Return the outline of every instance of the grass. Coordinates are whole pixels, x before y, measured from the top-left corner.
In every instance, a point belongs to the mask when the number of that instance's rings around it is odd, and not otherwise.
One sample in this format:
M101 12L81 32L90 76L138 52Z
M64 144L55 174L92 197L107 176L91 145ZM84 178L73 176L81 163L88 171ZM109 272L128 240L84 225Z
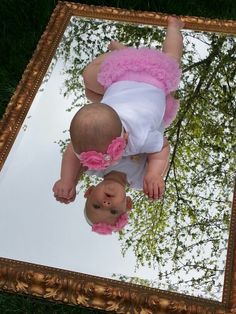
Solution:
M93 309L87 309L76 306L72 306L61 304L46 301L27 296L18 295L5 293L0 293L0 313L3 314L31 314L29 313L36 314L42 314L46 313L55 314L61 314L66 313L75 314L79 313L88 314L93 314L97 313L101 314L106 312Z

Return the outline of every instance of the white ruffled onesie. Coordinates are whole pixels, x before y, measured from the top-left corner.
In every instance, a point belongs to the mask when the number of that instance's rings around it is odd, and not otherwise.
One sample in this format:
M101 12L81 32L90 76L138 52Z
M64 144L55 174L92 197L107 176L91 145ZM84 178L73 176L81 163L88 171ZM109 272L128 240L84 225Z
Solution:
M131 81L118 81L107 88L101 102L110 106L116 111L120 118L125 131L128 132L128 142L123 156L135 155L142 153L152 153L161 151L163 146L163 135L164 131L163 118L165 112L166 96L162 89L146 83Z

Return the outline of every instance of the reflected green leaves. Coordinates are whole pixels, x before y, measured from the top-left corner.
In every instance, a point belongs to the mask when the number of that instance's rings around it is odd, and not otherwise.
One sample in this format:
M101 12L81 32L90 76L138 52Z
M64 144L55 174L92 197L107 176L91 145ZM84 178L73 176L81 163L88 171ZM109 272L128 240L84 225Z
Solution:
M132 249L136 257L136 268L140 265L148 265L156 270L156 276L151 283L144 279L130 278L121 274L114 274L115 278L126 281L139 283L163 289L219 300L222 296L222 292L229 228L235 159L235 118L236 107L235 103L236 87L235 83L236 65L236 49L235 38L210 33L183 31L184 41L184 54L182 64L183 75L177 95L182 105L175 121L165 132L172 148L170 166L166 179L166 191L164 201L151 203L138 191L129 191L133 198L135 210L131 213L129 225L119 236L124 257ZM84 105L87 101L84 95L84 88L81 74L85 66L99 54L105 52L111 39L117 39L130 46L151 46L160 50L166 32L162 28L140 25L133 25L108 21L79 19L74 17L71 20L58 49L54 60L63 59L66 78L62 91L65 97L74 97L69 111ZM92 182L86 175L82 185L87 186ZM66 142L61 142L62 149Z

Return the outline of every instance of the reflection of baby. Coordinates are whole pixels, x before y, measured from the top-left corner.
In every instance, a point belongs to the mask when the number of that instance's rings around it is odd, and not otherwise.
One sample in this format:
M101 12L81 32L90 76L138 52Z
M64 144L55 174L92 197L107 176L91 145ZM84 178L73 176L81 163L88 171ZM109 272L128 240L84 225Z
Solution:
M130 197L126 195L126 187L129 183L131 187L142 188L144 172L146 163L146 155L144 154L139 156L139 159L133 160L130 156L126 157L122 157L119 163L104 170L98 171L89 171L89 174L95 174L103 177L103 181L95 186L90 186L88 190L85 193L86 200L85 209L85 215L89 224L92 225L92 230L103 234L107 234L122 229L128 220L128 213L132 207L132 201Z
M167 168L169 153L169 144L163 136L164 125L173 120L177 110L177 104L169 93L176 89L180 75L179 64L182 53L182 37L180 31L184 24L178 19L171 17L168 21L167 35L163 47L164 53L145 48L138 49L128 48L117 42L111 42L110 47L112 52L100 56L88 65L84 72L84 78L87 97L95 103L86 106L79 110L73 119L70 128L71 140L63 156L60 180L56 182L53 188L54 194L57 200L68 204L75 199L75 188L79 178L86 168L93 170L93 174L103 176L104 180L95 187L90 187L85 194L87 200L85 208L88 222L93 225L95 231L102 233L108 233L112 230L119 230L127 221L126 212L130 210L132 206L131 199L125 195L125 188L127 184L133 187L142 188L149 198L156 199L162 197L164 190L164 184L163 175Z

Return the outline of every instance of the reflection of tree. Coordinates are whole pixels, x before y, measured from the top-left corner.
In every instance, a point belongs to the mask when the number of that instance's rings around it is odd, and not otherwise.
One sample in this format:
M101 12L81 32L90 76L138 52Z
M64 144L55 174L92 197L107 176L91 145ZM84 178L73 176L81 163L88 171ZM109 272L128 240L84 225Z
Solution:
M118 280L134 284L138 284L149 287L156 287L156 282L152 280L142 279L138 277L134 277L126 276L122 274L112 274L112 276L114 279L118 279Z
M81 76L82 71L86 65L98 55L107 51L107 47L111 40L112 39L118 39L128 45L132 45L137 46L142 38L146 38L145 46L150 45L152 36L156 43L156 47L160 46L160 42L162 41L164 35L163 31L153 33L153 29L150 27L140 27L137 33L137 26L126 24L120 24L114 21L105 23L98 20L90 20L90 22L82 19L72 18L69 26L56 53L56 56L63 56L65 63L65 73L67 76L64 86L64 96L66 97L72 93L74 96L74 100L69 111L75 106L80 106L84 104L84 88Z
M51 62L45 75L44 76L44 77L39 89L39 92L43 92L47 83L49 80L53 72L54 68L56 65L58 60L57 55L54 55Z
M236 88L234 83L236 47L234 39L212 34L202 34L185 32L185 54L183 60L183 76L178 95L181 101L181 108L176 120L166 133L172 145L172 152L169 170L166 179L166 194L163 202L150 203L140 192L130 191L134 199L135 209L132 213L128 228L120 234L123 255L132 248L137 259L137 267L147 264L157 269L156 287L175 290L192 292L214 298L218 298L222 290L224 263L226 251L233 177L235 125L235 96ZM104 23L97 21L90 22L72 19L70 27L57 53L65 58L67 78L65 82L64 91L65 96L74 94L74 101L71 108L84 104L83 85L80 74L85 65L97 55L102 52L110 40L116 38L130 45L151 45L159 48L165 32L150 27L136 26L112 22ZM197 55L195 45L201 41L205 56ZM89 184L89 179L85 178L84 185Z

